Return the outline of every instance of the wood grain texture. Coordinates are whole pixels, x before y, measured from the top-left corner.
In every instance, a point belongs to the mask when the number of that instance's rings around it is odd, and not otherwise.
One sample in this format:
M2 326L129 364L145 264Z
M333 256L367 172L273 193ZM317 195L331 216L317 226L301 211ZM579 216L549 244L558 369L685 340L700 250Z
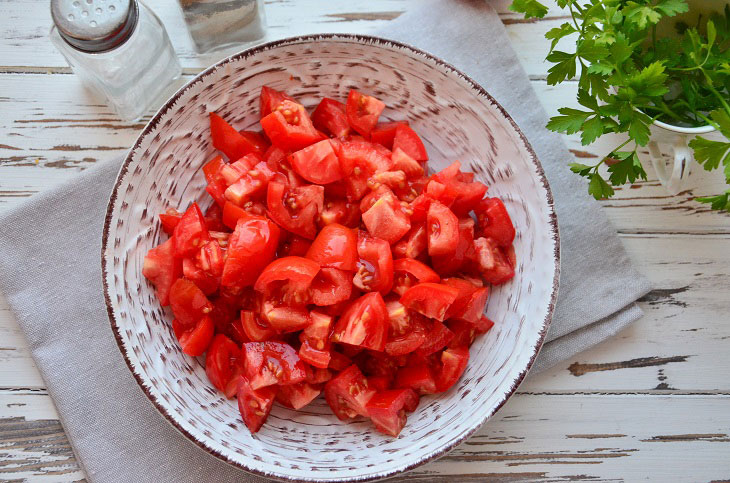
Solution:
M728 481L730 400L730 330L728 326L730 257L730 219L691 202L692 197L717 192L724 186L720 177L695 170L687 191L674 198L668 197L650 172L650 181L617 192L616 198L603 204L630 252L657 288L641 304L647 316L611 340L527 381L499 416L453 453L453 457L426 466L421 473L409 475L409 482L614 480L695 481ZM86 167L126 149L142 126L119 123L101 101L83 89L47 39L49 21L46 0L25 0L21 9L18 2L0 2L0 180L0 211L70 177ZM75 481L84 479L64 438L32 441L31 429L36 423L52 434L58 417L11 312L0 293L0 420L13 422L20 445L8 439L4 422L0 427L0 480ZM388 23L388 18L408 9L416 0L352 0L340 3L311 0L273 0L266 3L272 38L303 33L334 31L367 33ZM548 65L543 60L547 45L541 34L565 21L566 13L553 5L545 21L525 21L507 10L511 0L490 0L500 12L516 51L548 111L575 103L575 82L551 87L544 82ZM163 17L188 77L229 52L196 58L173 0L156 0L151 7ZM573 154L589 164L611 149L613 141L604 140L584 148L574 136L567 139Z

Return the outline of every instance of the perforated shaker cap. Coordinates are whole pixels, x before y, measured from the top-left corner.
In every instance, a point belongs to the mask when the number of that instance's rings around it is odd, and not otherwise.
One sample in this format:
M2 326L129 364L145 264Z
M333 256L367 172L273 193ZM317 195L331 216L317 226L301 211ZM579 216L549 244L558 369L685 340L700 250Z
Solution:
M71 45L81 51L96 53L113 49L126 41L134 30L138 19L138 7L137 0L51 0L51 15L60 35Z

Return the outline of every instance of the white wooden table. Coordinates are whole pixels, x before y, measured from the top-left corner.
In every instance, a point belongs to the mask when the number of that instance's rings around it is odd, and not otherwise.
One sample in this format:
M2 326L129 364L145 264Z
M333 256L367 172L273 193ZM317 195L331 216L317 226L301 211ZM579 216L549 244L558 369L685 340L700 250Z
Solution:
M651 172L649 180L618 191L615 199L602 203L632 256L657 288L641 302L646 316L616 337L526 382L509 402L477 435L443 458L411 473L417 481L523 481L605 480L708 481L730 480L730 215L713 212L691 200L696 196L719 193L723 186L720 177L695 170L688 189L675 197L667 196ZM48 0L0 0L0 211L71 177L90 165L126 151L144 123L123 124L102 102L85 91L49 42ZM50 399L11 311L0 295L0 480L74 481L83 479ZM266 0L270 39L317 31L367 33L382 26L416 4L416 0L350 0L346 2ZM496 4L523 64L549 112L574 103L575 82L553 87L546 85L545 31L566 21L566 13L555 6L544 20L528 22L507 11L509 0L497 0ZM188 78L227 53L196 57L173 0L148 1L166 25ZM574 136L567 140L575 156L593 162L614 143L601 142L584 148Z

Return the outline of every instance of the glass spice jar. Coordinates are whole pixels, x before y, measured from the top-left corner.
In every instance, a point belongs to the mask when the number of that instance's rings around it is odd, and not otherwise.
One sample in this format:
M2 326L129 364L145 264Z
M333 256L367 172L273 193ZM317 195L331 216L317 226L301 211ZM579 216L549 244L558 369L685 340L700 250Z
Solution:
M202 53L237 44L256 42L265 36L265 20L263 0L177 0L181 9L189 32L197 52Z
M54 24L50 34L51 40L67 61L74 73L79 76L83 83L106 97L111 106L122 120L137 120L170 89L173 82L180 78L181 68L164 26L150 9L136 0L51 0L51 12Z

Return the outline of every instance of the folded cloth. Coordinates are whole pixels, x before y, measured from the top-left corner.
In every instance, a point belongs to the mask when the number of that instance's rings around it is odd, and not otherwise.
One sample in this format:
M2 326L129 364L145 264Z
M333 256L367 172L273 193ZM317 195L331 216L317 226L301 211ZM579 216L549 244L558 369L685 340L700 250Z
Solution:
M100 258L102 229L107 201L122 159L118 158L100 163L62 185L35 196L0 216L0 286L25 334L75 452L91 482L153 481L157 482L260 481L216 459L191 444L159 415L139 388L123 360L112 335L101 290ZM649 290L649 284L633 267L606 216L587 194L580 180L565 167L570 155L560 137L544 129L547 117L512 49L500 20L492 8L480 0L443 2L428 0L391 23L381 35L418 46L449 61L479 82L505 107L526 134L544 166L553 191L562 239L562 282L552 327L535 369L544 369L618 332L642 314L633 302Z

